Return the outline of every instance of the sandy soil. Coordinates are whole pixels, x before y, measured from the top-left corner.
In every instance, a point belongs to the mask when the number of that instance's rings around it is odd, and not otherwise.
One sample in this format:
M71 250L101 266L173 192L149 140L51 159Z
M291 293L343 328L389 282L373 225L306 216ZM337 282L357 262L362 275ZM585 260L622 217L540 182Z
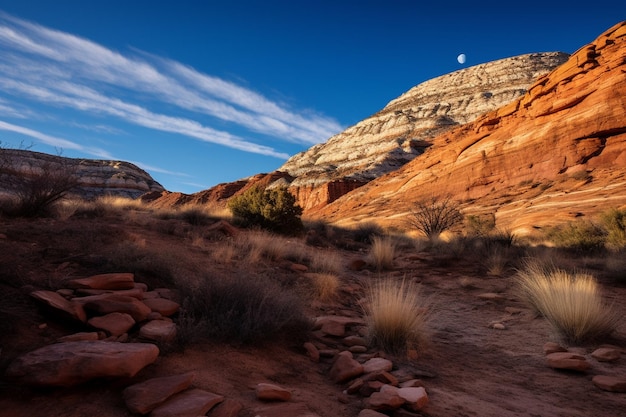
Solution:
M556 371L547 366L542 348L547 341L559 341L545 320L536 316L515 298L512 269L497 277L485 274L484 259L444 255L405 247L399 251L393 270L382 273L345 270L340 279L352 289L333 303L305 302L309 315L361 313L357 301L362 295L357 286L378 278L406 278L420 282L425 295L431 296L435 306L430 325L430 341L415 360L392 358L397 368L417 376L423 380L430 398L429 404L419 415L437 417L462 416L497 417L507 416L622 417L626 408L626 394L606 392L595 387L590 380L596 373L626 377L626 322L622 322L613 339L601 342L619 346L623 351L623 357L615 363L600 363L589 355L600 343L584 346L567 346L570 350L586 354L592 369L585 373ZM202 245L197 244L204 226L190 226L178 220L143 219L147 215L126 213L105 218L58 220L0 220L0 372L18 355L51 342L58 337L74 330L45 317L25 294L29 288L57 286L64 280L108 271L105 260L108 249L123 242L133 242L169 256L186 256L190 269L204 268L216 274L228 274L229 268L216 262L208 255L225 242L222 238L205 235ZM31 389L0 379L0 415L10 417L43 415L53 417L131 416L120 395L124 387L136 381L194 370L196 374L195 386L240 402L244 407L238 416L253 417L262 404L254 398L254 387L261 382L272 382L290 389L293 394L292 402L303 403L308 409L322 417L355 417L362 408L362 397L343 394L347 384L335 384L326 376L332 362L328 358L316 364L306 356L301 346L286 340L257 346L239 346L224 344L199 344L169 351L131 380L97 381L68 389ZM607 296L622 313L626 312L626 287L603 277L602 270L593 271L605 286ZM298 276L277 261L257 266L284 280ZM364 251L338 249L348 265L351 260L364 257ZM489 327L494 322L505 323L505 331ZM499 293L498 299L481 298L484 293ZM585 262L589 268L589 260L578 257L567 262ZM145 281L154 281L156 277L145 275Z

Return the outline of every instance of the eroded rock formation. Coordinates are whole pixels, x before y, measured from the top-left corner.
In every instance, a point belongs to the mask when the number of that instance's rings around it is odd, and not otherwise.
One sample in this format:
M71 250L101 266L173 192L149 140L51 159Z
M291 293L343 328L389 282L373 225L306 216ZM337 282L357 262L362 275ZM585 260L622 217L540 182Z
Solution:
M626 206L626 21L609 29L594 41L575 52L567 62L536 81L522 97L467 124L455 128L435 138L424 154L399 169L348 194L318 211L308 213L331 221L356 222L365 219L397 224L406 219L412 203L427 196L449 194L461 202L466 214L482 211L495 213L498 226L519 232L585 215L594 215L607 208Z

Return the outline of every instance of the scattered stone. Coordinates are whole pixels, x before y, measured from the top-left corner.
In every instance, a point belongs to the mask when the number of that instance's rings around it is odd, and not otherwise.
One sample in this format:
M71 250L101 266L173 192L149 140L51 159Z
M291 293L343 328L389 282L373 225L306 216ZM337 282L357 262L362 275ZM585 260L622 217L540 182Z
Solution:
M499 330L506 330L507 327L506 326L504 323L498 322L499 323L495 323L490 326L494 329Z
M512 315L521 314L523 311L523 309L514 307L505 307L505 312Z
M98 341L79 341L77 342L65 342L46 346L21 356L14 360L9 366L6 373L9 378L17 380L25 384L37 386L73 386L94 379L104 377L133 377L142 369L156 360L160 351L154 344L134 343L121 343Z
M100 340L98 332L81 332L61 337L55 341L58 343L67 342L88 341Z
M402 388L417 387L425 387L425 386L422 380L418 379L413 379L401 383L398 385Z
M375 373L385 371L391 371L393 367L393 363L387 359L377 357L370 359L363 364L363 373Z
M554 342L548 342L544 344L543 349L545 355L548 355L552 353L561 352L567 352L567 349Z
M343 344L349 347L354 346L367 346L367 342L366 341L363 337L352 335L353 336L348 336L346 337L342 340Z
M319 362L320 358L320 353L313 343L309 342L305 342L303 346L307 353L307 354L311 360L315 362Z
M106 294L78 298L74 298L73 301L83 304L84 309L95 313L101 315L117 312L130 314L136 322L141 322L145 320L152 310L142 302L133 297L123 296L112 293Z
M345 382L362 374L363 374L363 365L353 359L352 353L348 351L343 351L337 355L337 357L329 372L329 376L334 382L339 383Z
M388 410L393 410L398 408L402 406L406 401L395 392L390 390L382 392L382 391L372 393L371 396L364 401L366 408L372 409L377 411Z
M592 382L599 388L606 391L624 393L626 392L626 378L620 378L612 376L602 375L597 375L593 377Z
M223 396L198 389L191 389L175 395L162 404L152 410L150 417L195 417L204 415L215 406L224 400Z
M58 293L53 291L41 290L29 293L32 297L48 306L63 317L82 322L87 322L87 315L82 305L68 300Z
M556 353L551 353L546 356L549 366L555 369L571 370L578 371L585 371L590 368L589 364L586 360L584 356L569 352L554 352Z
M294 272L301 272L303 273L308 271L308 267L305 265L300 264L296 263L291 263L289 269Z
M363 379L361 378L355 378L350 384L346 390L347 395L348 394L356 394L363 387L365 383Z
M175 314L179 311L180 305L177 303L168 299L162 298L155 298L151 299L144 299L143 303L149 307L153 312L157 312L166 317L171 316Z
M259 383L256 387L255 391L257 399L265 401L289 401L291 398L291 392L284 388L273 384L265 383Z
M386 371L380 371L382 372L377 372L373 374L372 375L372 379L375 380L382 382L386 384L394 386L398 386L399 382L397 378L392 374Z
M102 295L100 294L114 293L118 295L122 295L136 298L141 301L143 298L144 291L140 289L136 288L126 290L112 290L90 289L78 289L75 291L78 295L83 296Z
M134 288L134 274L130 273L112 273L106 274L95 275L87 278L75 279L68 282L68 287L74 289L79 289L84 288L89 289L112 290L126 290Z
M176 326L174 323L162 320L154 320L148 322L142 326L139 331L139 337L145 339L151 340L159 342L169 342L173 341L177 333Z
M193 372L172 376L155 378L129 386L122 393L126 405L131 412L141 414L146 414L164 402L172 396L190 387L195 376Z
M243 405L237 401L232 399L225 399L222 403L218 404L211 412L210 417L236 417L240 414L238 413L243 409Z
M385 384L383 382L379 381L366 381L363 386L359 389L359 394L364 397L368 397L372 395L374 392L378 392Z
M119 336L127 332L135 325L135 321L129 314L116 312L92 318L87 321L92 326L98 329L107 331L111 336Z
M405 400L405 405L409 408L414 411L419 411L427 405L429 400L426 391L423 387L407 387L405 388L396 388L396 391L399 396ZM386 390L386 387L395 388L387 385L380 389L382 391Z
M371 409L365 409L361 411L360 411L357 417L389 417L385 414L383 414L378 412Z
M147 291L143 293L142 300L146 300L151 299L161 298L158 292L154 291Z
M618 360L622 354L619 350L611 348L599 348L590 354L592 357L601 362L612 362Z
M303 403L280 403L278 404L266 404L254 408L251 415L257 417L320 417L319 415L313 412Z

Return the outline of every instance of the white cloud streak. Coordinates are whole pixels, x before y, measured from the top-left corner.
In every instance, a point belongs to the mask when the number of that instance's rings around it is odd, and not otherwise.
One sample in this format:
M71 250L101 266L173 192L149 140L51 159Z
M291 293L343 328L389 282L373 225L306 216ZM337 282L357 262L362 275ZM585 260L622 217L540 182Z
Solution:
M265 135L275 140L310 145L321 142L342 130L341 126L331 118L305 111L295 111L237 84L203 73L178 62L145 54L141 58L125 55L83 38L28 22L0 12L0 52L4 56L0 66L0 86L5 92L39 102L88 113L108 116L151 129L174 133L239 150L285 159L290 155L259 143ZM251 132L250 136L257 136L256 142L207 125L207 116L230 124L237 129ZM155 109L164 107L178 110L165 114Z

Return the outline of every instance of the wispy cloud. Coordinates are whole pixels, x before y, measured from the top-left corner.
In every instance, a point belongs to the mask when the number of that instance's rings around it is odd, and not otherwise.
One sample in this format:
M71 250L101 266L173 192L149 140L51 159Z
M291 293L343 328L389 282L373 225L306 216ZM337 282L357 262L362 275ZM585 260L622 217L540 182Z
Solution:
M331 118L304 110L295 110L242 86L201 72L178 62L144 53L123 54L83 38L28 22L0 12L0 53L4 56L0 65L0 88L6 93L38 102L101 116L113 117L146 128L173 133L240 150L285 159L290 155L263 144L263 138L309 145L321 142L342 130L341 126ZM248 131L246 138L211 126L211 119L220 119L220 128L230 124L239 131ZM162 108L174 109L166 114Z

